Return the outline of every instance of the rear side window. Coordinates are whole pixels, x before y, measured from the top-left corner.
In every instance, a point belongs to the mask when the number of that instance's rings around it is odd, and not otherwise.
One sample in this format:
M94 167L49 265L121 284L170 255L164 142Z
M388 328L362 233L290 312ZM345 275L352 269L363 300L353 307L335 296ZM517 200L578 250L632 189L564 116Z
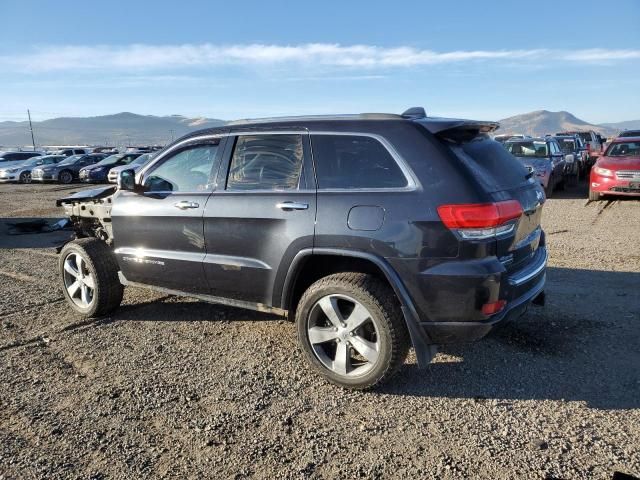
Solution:
M266 135L244 135L237 138L229 171L227 183L227 190L290 190L298 188L303 162L303 149L302 136L294 134Z
M379 188L402 188L408 185L407 180L397 163L386 148L376 139L368 136L346 135L312 135L311 140L318 184L318 188L322 189Z

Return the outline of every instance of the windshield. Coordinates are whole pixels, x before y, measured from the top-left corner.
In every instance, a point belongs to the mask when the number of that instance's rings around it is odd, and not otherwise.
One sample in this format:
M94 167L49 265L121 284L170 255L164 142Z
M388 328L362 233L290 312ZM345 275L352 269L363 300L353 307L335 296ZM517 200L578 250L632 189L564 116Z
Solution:
M84 156L85 155L74 155L72 156L71 156L59 163L58 165L69 165L73 164L78 160Z
M112 165L118 162L125 155L121 154L115 154L117 155L112 155L108 157L107 157L96 164L98 166L107 166Z
M143 164L153 156L150 154L144 154L134 159L131 163L131 165L141 165Z
M512 155L520 157L530 157L543 158L548 156L548 149L546 141L524 141L522 142L509 142L505 144L505 147Z
M618 142L610 145L605 155L613 157L635 157L640 156L640 142Z

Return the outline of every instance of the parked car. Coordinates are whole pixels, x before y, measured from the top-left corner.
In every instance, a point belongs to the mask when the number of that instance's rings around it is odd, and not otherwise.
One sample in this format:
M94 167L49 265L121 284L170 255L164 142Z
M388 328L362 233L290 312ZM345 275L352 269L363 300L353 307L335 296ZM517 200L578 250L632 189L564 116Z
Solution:
M127 169L132 169L136 171L143 165L148 161L155 156L155 153L145 153L136 158L130 163L126 165L117 166L110 169L107 178L109 183L117 183L117 177L120 171Z
M573 135L577 134L582 139L586 146L587 150L587 167L590 169L602 152L602 148L605 141L597 132L591 130L589 131L568 131L555 133L559 136Z
M390 377L403 363L410 346L414 347L419 365L427 365L435 353L435 345L471 341L483 337L497 325L520 316L534 299L542 301L547 253L540 223L544 194L519 161L486 135L498 127L498 123L428 118L420 107L398 115L381 114L289 118L228 124L223 127L201 130L178 139L138 171L121 170L118 187L95 188L60 200L80 239L64 245L59 258L59 276L69 306L83 316L103 315L119 307L124 283L295 318L299 344L310 366L330 381L348 388L366 388Z
M600 199L602 195L613 195L640 196L640 136L636 137L618 137L611 142L605 152L597 161L590 173L589 200L595 201Z
M50 153L57 155L69 156L89 154L91 149L87 148L66 148L62 149L56 150Z
M0 167L0 182L5 183L11 182L28 183L32 182L31 173L32 169L39 166L53 165L66 158L63 156L53 156L38 156L19 162L3 164Z
M565 168L565 174L573 178L577 181L587 170L587 149L579 135L574 135L570 136L557 136L553 137L557 142L562 152L565 156L566 167Z
M544 189L548 199L557 187L564 185L565 177L565 167L566 163L560 147L554 137L544 137L546 138L516 139L507 141L504 145L507 151L517 158L527 167L532 171L540 184Z
M618 138L635 137L640 137L640 130L624 130L618 134Z
M87 154L83 155L75 155L68 157L55 165L43 166L38 167L32 170L32 180L40 182L59 182L64 184L68 184L78 177L79 170L84 167L99 162L105 158L105 154Z
M140 156L140 153L125 153L123 154L117 154L109 156L97 163L83 168L79 171L79 177L80 181L88 183L106 183L109 170L114 167L127 165Z
M0 153L0 164L3 164L11 162L18 162L23 161L36 156L41 156L42 154L41 152L27 151L4 151Z

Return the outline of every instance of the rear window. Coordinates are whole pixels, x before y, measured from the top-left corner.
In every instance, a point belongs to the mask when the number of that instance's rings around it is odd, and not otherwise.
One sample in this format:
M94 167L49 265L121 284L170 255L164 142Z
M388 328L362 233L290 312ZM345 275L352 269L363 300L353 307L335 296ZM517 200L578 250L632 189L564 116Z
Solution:
M563 153L572 153L577 149L575 145L575 141L572 139L561 139L559 140L558 140L560 147Z
M386 148L375 138L359 135L316 135L311 136L313 155L316 167L316 173L319 189L345 189L360 188L365 189L388 188L402 188L408 185L407 180L397 163Z
M521 141L519 142L508 142L504 145L508 152L517 157L531 157L544 158L549 155L549 151L547 143L544 141Z
M495 190L514 188L527 181L528 172L525 166L506 150L500 143L484 137L479 137L472 141L450 147L456 154L487 188Z
M621 137L635 137L640 136L640 130L627 130L629 131L624 131L617 136Z

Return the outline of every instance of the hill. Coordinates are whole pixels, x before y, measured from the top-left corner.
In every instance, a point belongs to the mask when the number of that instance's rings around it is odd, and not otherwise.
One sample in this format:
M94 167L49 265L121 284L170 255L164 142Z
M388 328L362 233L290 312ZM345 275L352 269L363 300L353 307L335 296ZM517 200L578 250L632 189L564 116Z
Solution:
M61 117L33 123L34 133L37 145L63 144L117 145L134 144L165 144L173 138L177 138L191 131L203 128L219 126L224 124L224 120L204 118L188 118L180 115L162 116L142 115L126 112L116 114L91 117ZM31 139L28 122L16 122L6 121L0 123L0 146L31 145Z
M564 111L555 112L544 110L540 110L532 112L518 115L499 120L501 125L498 133L520 133L533 136L543 136L548 133L554 133L565 130L593 130L607 136L615 135L620 129L611 126L592 124L576 117L571 113Z

